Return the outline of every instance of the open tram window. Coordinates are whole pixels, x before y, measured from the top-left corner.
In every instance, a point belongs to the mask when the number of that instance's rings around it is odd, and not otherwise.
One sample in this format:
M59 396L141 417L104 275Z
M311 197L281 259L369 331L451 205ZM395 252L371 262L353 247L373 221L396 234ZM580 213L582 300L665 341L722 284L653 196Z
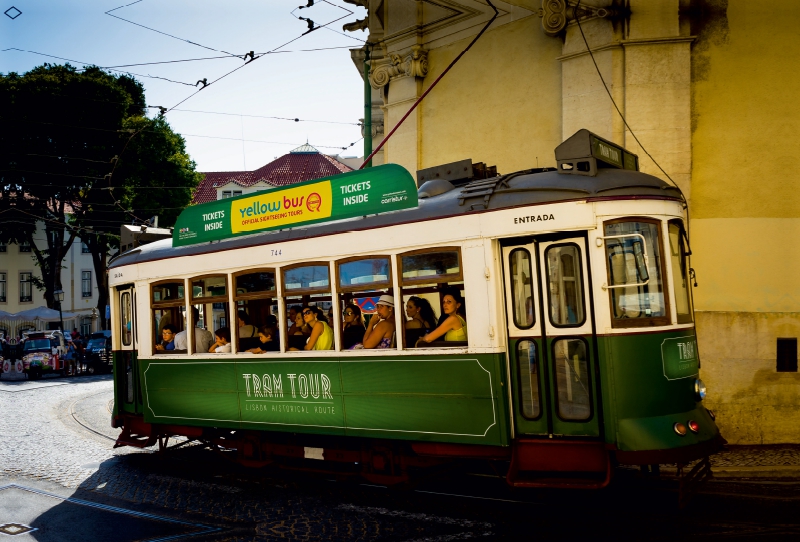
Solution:
M438 247L406 253L399 255L400 271L401 297L406 315L404 342L405 348L467 347L466 312L463 284L463 275L461 253L459 247ZM430 342L420 340L432 333L438 333L439 327L452 315L460 327L451 330Z
M579 247L572 243L553 245L548 247L545 254L548 282L549 312L550 320L554 327L580 327L585 321L585 302L583 288L582 266Z
M190 345L192 353L228 353L232 351L230 327L231 323L227 283L227 275L212 275L191 278L191 297L194 344ZM176 347L188 342L188 335L179 335L176 339Z
M323 322L323 332L309 349L320 350L328 350L333 349L333 332L328 317L332 304L330 277L330 268L328 262L304 263L281 269L284 301L287 308L299 308L295 320L287 332L285 342L286 350L305 350L313 330L307 323L308 318L304 313L311 311L316 320Z
M523 416L530 419L538 419L541 413L538 361L536 343L531 340L526 339L518 341L516 351L520 388L521 403L523 408Z
M686 237L682 222L678 220L673 220L668 223L670 258L672 269L672 282L675 293L676 315L678 324L689 323L693 322L692 299L690 289L690 281L688 265L688 251L685 241Z
M574 338L556 339L552 345L553 353L553 363L557 395L557 412L560 419L568 421L586 421L592 417L592 409L590 379L588 368L587 347L584 339Z
M256 353L280 351L280 337L279 322L283 320L278 313L276 282L275 270L269 269L262 270L248 270L238 273L234 276L235 288L234 295L237 313L236 317L237 323L234 327L233 333L237 342L237 352L243 352L252 351ZM266 342L262 342L260 338L261 333L265 335Z
M612 318L612 327L635 327L669 325L669 321L666 292L663 282L664 270L661 252L661 222L653 219L638 218L614 220L604 223L604 236L624 236L604 240L608 275L609 292ZM641 239L640 234L644 239L644 252L647 256L645 269L641 253Z
M185 289L183 280L173 279L151 284L151 307L152 313L154 354L183 354L187 353L185 346L180 350L175 340L177 335L185 330Z
M351 349L360 344L369 347L370 343L364 344L366 330L378 315L377 303L382 295L393 296L391 268L389 256L362 256L347 259L337 262L337 280L341 312L341 349L346 350ZM382 338L375 348L392 347L395 342L396 330L391 338ZM393 312L390 326L394 327Z

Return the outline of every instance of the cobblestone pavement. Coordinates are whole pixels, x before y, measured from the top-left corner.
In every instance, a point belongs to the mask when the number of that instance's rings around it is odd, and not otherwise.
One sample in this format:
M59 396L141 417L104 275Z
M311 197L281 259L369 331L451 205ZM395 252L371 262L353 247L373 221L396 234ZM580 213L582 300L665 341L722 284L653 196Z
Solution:
M199 446L189 446L164 455L130 448L112 449L117 432L108 426L113 387L109 375L68 379L48 379L36 382L0 382L0 486L9 483L59 494L79 500L211 526L192 540L391 540L445 541L470 539L493 540L578 538L611 531L620 539L726 538L732 535L784 540L800 534L800 520L794 511L800 501L800 481L768 484L731 481L709 483L689 509L677 515L673 486L642 481L633 470L619 476L621 482L602 492L510 491L499 478L480 472L456 472L422 484L415 490L398 491L365 484L335 482L327 477L265 469L249 470L231 464ZM776 447L761 455L759 449L733 448L719 457L730 465L742 462L784 461L796 465L798 450L792 447ZM57 516L48 511L37 517L42 525ZM0 523L6 520L7 506L0 503Z

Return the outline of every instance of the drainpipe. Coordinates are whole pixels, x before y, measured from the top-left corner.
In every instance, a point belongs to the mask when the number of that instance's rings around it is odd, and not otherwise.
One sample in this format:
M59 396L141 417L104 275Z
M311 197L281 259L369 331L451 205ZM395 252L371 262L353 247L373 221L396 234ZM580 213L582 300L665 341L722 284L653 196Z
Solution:
M372 108L371 101L371 86L369 80L369 71L370 49L368 43L365 47L364 76L364 120L363 124L364 134L364 158L372 155L372 136L371 132L372 128L371 115ZM372 166L371 158L368 162L361 166L363 168Z

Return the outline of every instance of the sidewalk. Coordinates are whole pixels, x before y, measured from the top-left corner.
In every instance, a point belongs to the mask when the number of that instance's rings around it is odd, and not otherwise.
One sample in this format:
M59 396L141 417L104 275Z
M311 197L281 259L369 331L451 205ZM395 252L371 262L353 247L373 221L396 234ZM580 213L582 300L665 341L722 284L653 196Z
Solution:
M715 477L722 478L800 478L800 445L794 444L781 444L777 445L727 445L723 451L711 457L712 471Z

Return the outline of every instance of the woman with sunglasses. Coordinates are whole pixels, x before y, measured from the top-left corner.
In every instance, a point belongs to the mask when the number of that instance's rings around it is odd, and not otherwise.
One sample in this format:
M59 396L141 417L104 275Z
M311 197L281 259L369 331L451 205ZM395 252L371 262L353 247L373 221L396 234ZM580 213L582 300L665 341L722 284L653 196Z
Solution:
M311 329L311 333L307 342L302 350L330 350L333 346L333 331L325 320L324 314L318 307L305 306L302 310L302 315L304 323ZM298 351L296 347L289 350Z
M359 306L354 304L347 305L343 312L342 339L342 345L344 349L349 349L353 346L361 341L366 331L366 328L361 310Z

